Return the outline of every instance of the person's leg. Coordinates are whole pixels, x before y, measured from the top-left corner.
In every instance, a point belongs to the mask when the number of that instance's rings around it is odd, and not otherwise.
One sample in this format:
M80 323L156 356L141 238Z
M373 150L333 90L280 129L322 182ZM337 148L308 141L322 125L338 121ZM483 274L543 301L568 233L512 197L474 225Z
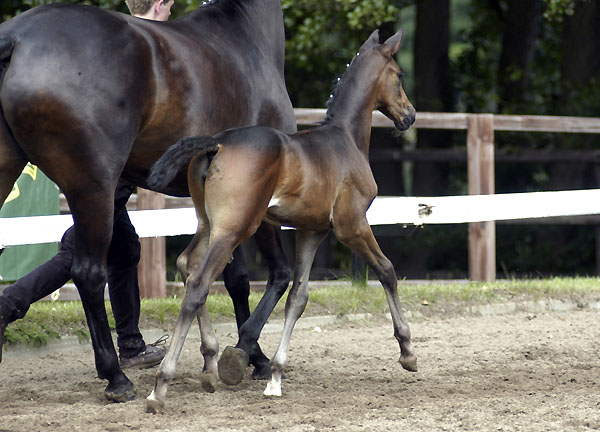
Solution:
M55 291L60 288L71 278L70 271L72 260L72 250L61 249L55 256L18 280L13 284L6 287L0 297L0 306L2 310L4 318L11 322L24 317L32 303L51 294Z
M52 258L4 289L0 297L0 362L2 357L2 346L4 342L4 330L9 323L24 317L32 303L49 295L64 285L71 277L71 268L73 257L74 236L72 227L63 236L58 253Z
M129 218L125 205L134 188L121 181L117 187L115 195L115 215L112 240L108 252L108 278L109 292L117 336L117 341L122 368L133 367L150 367L161 361L167 350L151 345L146 345L139 329L140 305L140 295L138 281L137 268L140 258L140 246L139 239Z
M108 269L108 282L110 299L114 317L117 334L117 341L121 358L134 356L145 349L145 344L138 327L140 306L139 290L137 272L137 267L140 257L140 246L138 237L126 211L125 205L132 190L127 184L121 181L117 187L115 194L115 215L112 240L109 248L107 261Z
M114 318L120 357L132 357L145 349L145 344L139 329L140 302L137 269L140 256L140 246L134 231L132 236L127 226L133 228L126 213L115 222L115 227L119 228L114 230L108 257L108 280L110 297Z

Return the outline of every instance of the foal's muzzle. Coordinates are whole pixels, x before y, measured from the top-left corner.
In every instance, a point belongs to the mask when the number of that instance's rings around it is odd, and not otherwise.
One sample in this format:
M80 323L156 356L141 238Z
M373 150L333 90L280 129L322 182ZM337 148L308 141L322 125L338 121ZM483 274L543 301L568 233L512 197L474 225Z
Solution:
M413 109L405 115L401 121L397 122L395 122L395 126L397 130L403 131L407 130L415 122L416 114L415 110Z

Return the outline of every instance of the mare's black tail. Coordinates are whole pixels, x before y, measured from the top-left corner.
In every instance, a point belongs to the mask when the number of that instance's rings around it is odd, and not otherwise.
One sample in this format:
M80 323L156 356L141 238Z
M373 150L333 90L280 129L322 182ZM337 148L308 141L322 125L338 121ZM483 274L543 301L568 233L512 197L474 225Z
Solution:
M152 189L159 190L167 186L173 180L184 164L188 164L194 156L215 153L219 150L219 145L215 139L211 137L188 137L180 140L169 148L152 167L148 180L148 184Z

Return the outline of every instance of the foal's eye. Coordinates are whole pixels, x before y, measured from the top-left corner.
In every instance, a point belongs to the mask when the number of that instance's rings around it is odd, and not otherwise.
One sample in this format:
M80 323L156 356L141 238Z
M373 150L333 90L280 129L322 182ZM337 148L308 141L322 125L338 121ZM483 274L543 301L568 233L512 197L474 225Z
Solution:
M400 71L402 72L398 72L397 75L400 80L402 80L404 77L404 72Z

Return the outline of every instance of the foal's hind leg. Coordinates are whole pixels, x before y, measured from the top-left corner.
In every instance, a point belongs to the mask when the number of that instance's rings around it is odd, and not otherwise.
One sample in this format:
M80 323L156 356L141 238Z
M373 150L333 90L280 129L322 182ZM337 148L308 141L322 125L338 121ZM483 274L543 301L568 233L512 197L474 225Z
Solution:
M186 293L182 303L178 320L171 344L165 357L161 363L156 374L155 386L152 392L148 397L146 403L146 411L156 413L164 407L168 386L175 374L177 362L182 350L184 342L193 320L196 315L200 315L201 330L211 328L210 317L206 310L205 305L210 285L222 271L234 248L238 243L230 236L219 236L221 237L212 239L208 249L202 260L201 265L186 279ZM216 358L216 351L209 353ZM216 381L216 370L213 374ZM207 335L203 332L202 337Z
M217 340L210 322L205 303L200 308L197 314L197 318L201 336L201 345L200 350L204 360L203 373L202 378L203 388L207 391L212 392L216 390L217 374L217 357L219 349ZM205 212L199 212L198 215L199 222L197 232L190 243L178 258L177 265L185 283L189 276L200 265L208 247L210 234L209 223Z
M271 361L271 379L267 385L264 394L267 396L281 396L281 380L283 372L287 363L289 344L292 332L295 324L302 314L306 306L309 294L308 289L308 283L310 270L318 247L327 234L327 231L323 232L305 231L298 231L296 238L296 262L294 272L293 284L289 294L285 309L285 318L283 331L280 343L274 356Z
M350 220L338 220L334 227L334 231L338 239L356 253L368 264L372 267L383 286L385 291L393 322L394 334L400 345L401 355L399 361L404 369L414 372L417 372L417 358L412 348L410 329L402 311L397 289L397 278L392 264L385 256L380 249L369 225L366 218L362 217L358 222Z
M242 380L244 371L248 364L248 354L250 363L255 367L251 377L255 379L268 379L271 374L269 360L264 354L259 346L258 341L261 331L277 303L287 289L290 278L290 274L279 236L279 228L263 222L254 237L263 257L269 267L269 278L264 295L250 317L243 324L239 329L239 339L235 348L227 347L222 354L219 360L219 377L225 383L231 385L237 384Z

